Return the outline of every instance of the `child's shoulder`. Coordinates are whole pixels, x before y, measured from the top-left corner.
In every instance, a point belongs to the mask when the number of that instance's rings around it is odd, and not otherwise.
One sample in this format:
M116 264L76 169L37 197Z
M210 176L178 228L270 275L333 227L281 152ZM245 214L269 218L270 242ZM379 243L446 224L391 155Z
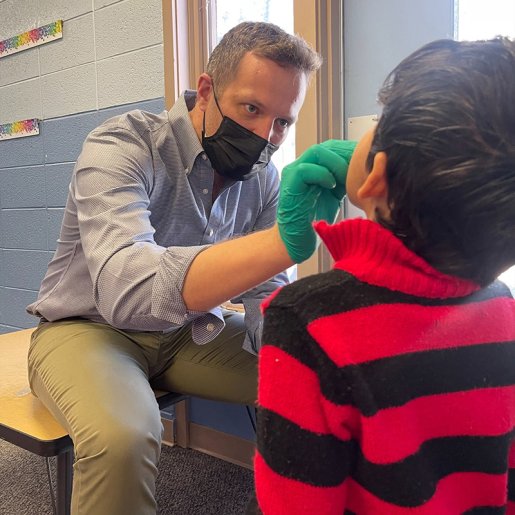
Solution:
M350 293L349 289L356 280L352 275L342 270L334 269L330 271L313 275L299 279L292 283L281 288L270 300L267 307L282 309L294 309L300 311L307 309L312 311L315 306L320 307L329 303L333 303L335 299L340 298L344 292Z

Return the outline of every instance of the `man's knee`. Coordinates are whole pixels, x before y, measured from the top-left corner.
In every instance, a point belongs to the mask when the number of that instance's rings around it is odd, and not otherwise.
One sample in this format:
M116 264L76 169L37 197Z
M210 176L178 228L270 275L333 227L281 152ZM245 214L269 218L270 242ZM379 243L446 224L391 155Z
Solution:
M97 425L89 432L87 428L80 429L75 436L75 452L77 461L87 459L103 462L105 467L112 470L117 469L129 472L131 469L138 470L142 462L149 460L157 464L161 446L163 428L158 411L156 416L144 418L141 413L130 415L124 421L106 420L101 424Z

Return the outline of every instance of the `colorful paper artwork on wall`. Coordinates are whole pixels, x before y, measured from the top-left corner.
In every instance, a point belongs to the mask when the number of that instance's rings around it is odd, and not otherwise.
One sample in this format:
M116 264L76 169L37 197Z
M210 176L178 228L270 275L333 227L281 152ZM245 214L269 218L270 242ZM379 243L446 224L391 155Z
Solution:
M54 22L38 28L36 28L5 40L0 41L0 58L37 46L59 39L63 37L63 20L58 20Z
M38 135L39 133L39 120L35 118L0 125L0 141L4 140L24 137Z

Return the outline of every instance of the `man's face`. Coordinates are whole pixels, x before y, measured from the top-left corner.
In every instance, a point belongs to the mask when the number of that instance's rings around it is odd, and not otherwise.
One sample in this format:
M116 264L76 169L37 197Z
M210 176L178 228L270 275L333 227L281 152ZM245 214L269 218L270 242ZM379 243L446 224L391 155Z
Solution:
M257 56L249 52L243 57L237 70L235 78L224 87L221 92L214 83L215 92L222 113L244 127L270 142L279 146L285 139L289 131L290 126L295 123L304 100L307 86L307 78L304 73L292 68L283 68L271 60ZM206 108L206 135L210 136L215 133L222 119L212 93Z

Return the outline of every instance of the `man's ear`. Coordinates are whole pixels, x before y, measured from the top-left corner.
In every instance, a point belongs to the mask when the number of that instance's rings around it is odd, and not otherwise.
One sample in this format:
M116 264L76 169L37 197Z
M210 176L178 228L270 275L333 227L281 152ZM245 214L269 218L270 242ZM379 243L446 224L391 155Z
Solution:
M213 91L213 86L212 79L207 73L203 73L198 77L197 88L197 104L202 111L206 110Z
M388 192L388 187L386 174L387 168L387 156L385 152L378 152L374 157L372 169L371 170L364 182L358 190L357 195L359 199L363 199L372 198L377 199L381 198L386 199Z

